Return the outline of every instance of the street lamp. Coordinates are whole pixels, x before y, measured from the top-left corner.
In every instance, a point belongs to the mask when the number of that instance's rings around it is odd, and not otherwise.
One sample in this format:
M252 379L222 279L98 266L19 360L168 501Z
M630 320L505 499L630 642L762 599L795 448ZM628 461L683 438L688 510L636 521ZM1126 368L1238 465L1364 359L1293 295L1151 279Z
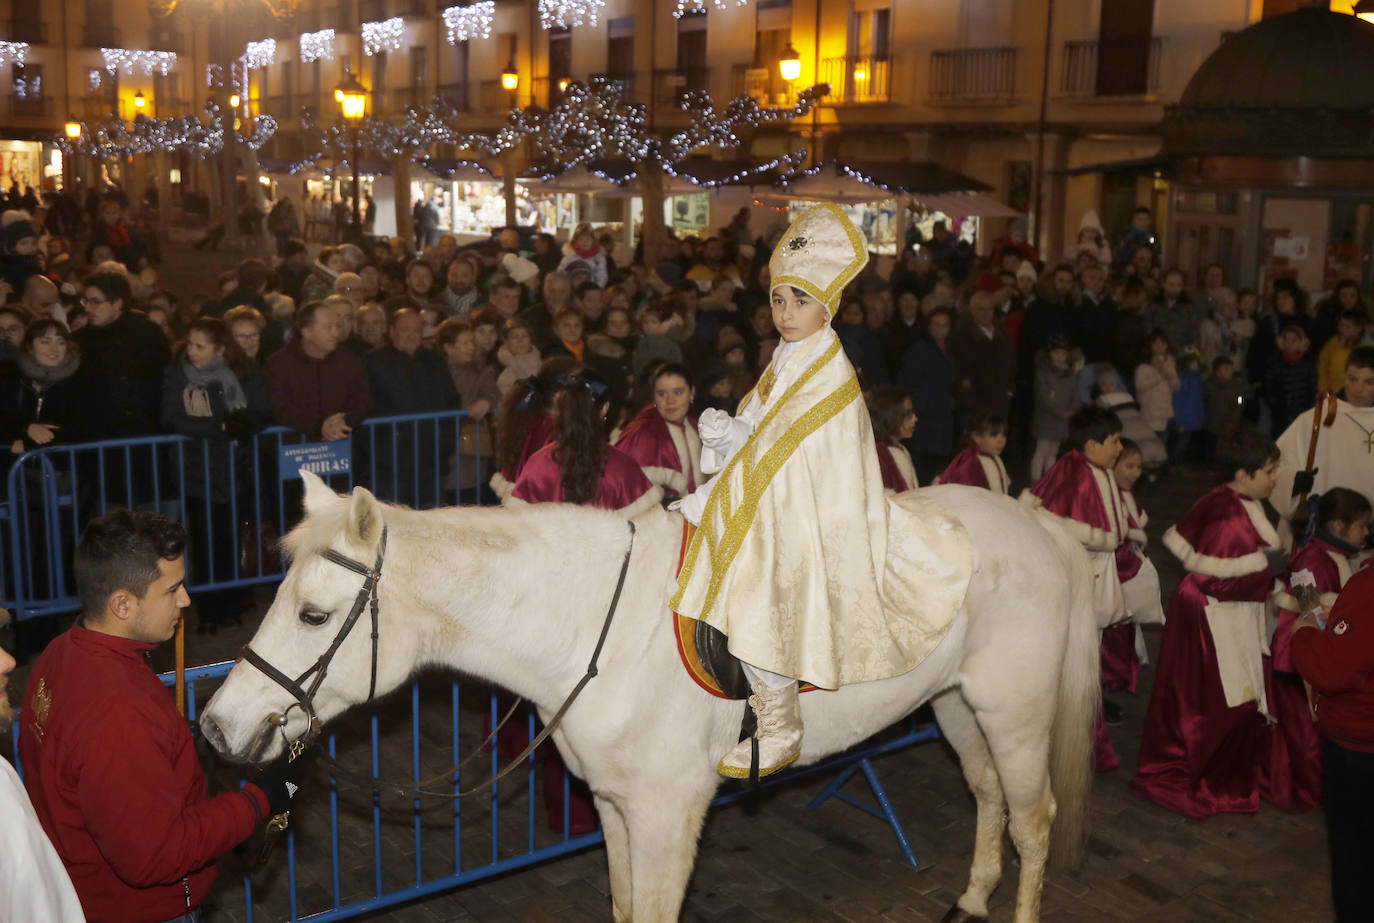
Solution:
M1374 0L1360 0L1354 6L1352 11L1355 16L1367 22L1374 23Z
M64 129L66 136L74 141L80 137L82 133L82 128L81 123L69 119L65 124Z
M503 89L510 92L514 92L518 89L519 81L519 75L514 62L513 58L507 65L501 74L500 80Z
M782 78L790 83L799 79L801 72L801 63L800 54L789 41L779 58L779 68Z
M143 110L146 104L146 99L143 93L140 91L134 95L134 103L136 110L141 111Z
M351 130L352 152L350 157L352 174L352 233L354 242L360 242L362 238L362 229L360 211L360 187L359 168L360 154L359 125L366 111L367 90L350 71L345 71L344 76L335 91L336 98L340 103L341 111Z
M229 102L231 109L236 110L238 109L241 103L241 98L239 94L235 93L230 95Z

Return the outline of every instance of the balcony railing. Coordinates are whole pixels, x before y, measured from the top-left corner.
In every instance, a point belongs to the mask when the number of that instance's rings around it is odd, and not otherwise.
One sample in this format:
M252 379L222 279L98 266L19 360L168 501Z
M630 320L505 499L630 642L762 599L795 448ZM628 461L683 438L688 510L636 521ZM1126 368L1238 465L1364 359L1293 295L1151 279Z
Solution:
M523 86L515 92L504 90L499 80L487 80L478 83L478 104L475 111L491 113L496 112L504 112L518 106L523 102L525 93Z
M28 19L9 19L7 26L7 40L14 42L24 42L33 45L47 44L47 33L46 24L40 20Z
M51 116L53 109L53 102L51 97L30 95L22 98L12 93L9 98L9 114L14 117L27 118L39 118Z
M89 48L112 47L122 47L119 30L108 23L86 23L82 30L81 37L81 46Z
M839 104L887 102L891 99L892 60L890 56L829 57L822 60L822 81L829 84L831 88L826 103Z
M436 95L441 98L456 112L470 112L470 84L466 82L459 83L441 84L436 91Z
M113 116L121 116L121 101L102 96L95 97L85 97L81 99L79 108L82 118L94 120L103 119Z
M178 117L195 114L193 110L193 102L187 99L175 97L155 97L153 101L154 112L159 118Z
M1014 47L979 48L935 51L931 56L930 99L936 102L991 102L1008 101L1015 96L1018 48Z
M1158 92L1162 41L1157 37L1143 37L1138 39L1129 38L1101 41L1071 41L1064 44L1061 90L1066 96L1089 97L1154 94ZM1101 69L1104 62L1109 66L1105 72Z
M430 100L430 94L422 87L413 86L388 89L384 94L374 94L374 99L382 110L379 114L396 115L401 115L410 107L426 107Z
M555 107L562 101L563 93L567 86L571 82L569 78L560 78L556 79L546 76L534 78L530 93L531 103L542 108L551 109Z
M795 100L794 90L790 82L783 79L776 67L756 67L748 65L735 65L732 72L732 96L748 95L762 106L791 106Z
M664 109L676 109L684 94L694 91L709 92L709 69L705 67L688 67L669 70L658 70L653 73L653 88L652 103L654 107Z

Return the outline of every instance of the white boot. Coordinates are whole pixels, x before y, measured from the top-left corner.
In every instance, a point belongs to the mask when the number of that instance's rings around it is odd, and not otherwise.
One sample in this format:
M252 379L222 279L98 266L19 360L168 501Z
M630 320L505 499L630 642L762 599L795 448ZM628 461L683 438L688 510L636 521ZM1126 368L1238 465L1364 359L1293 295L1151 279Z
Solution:
M765 777L784 768L799 758L803 729L799 706L798 687L795 682L779 689L772 689L762 682L756 682L748 702L753 709L757 720L756 737L759 749L759 778ZM718 764L718 772L727 778L746 779L750 774L752 748L750 739L746 739L735 746Z

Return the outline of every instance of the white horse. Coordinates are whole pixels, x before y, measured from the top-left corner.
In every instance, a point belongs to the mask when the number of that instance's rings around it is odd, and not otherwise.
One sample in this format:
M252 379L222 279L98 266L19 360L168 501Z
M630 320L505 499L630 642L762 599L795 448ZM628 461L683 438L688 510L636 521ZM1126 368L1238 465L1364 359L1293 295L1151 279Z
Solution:
M899 677L802 695L805 735L800 765L855 745L930 700L977 801L977 830L969 884L946 920L985 919L988 897L1000 879L1002 835L1007 816L1021 863L1015 922L1036 921L1053 826L1055 864L1073 866L1081 859L1091 775L1091 731L1099 706L1098 635L1090 597L1092 576L1086 553L1066 535L1010 499L959 485L927 490L967 527L975 548L974 571L965 603L947 636L921 665ZM331 644L364 582L321 554L328 550L372 567L386 528L385 558L378 586L380 624L375 683L378 696L399 686L423 665L438 664L498 683L535 703L547 719L581 677L597 641L630 538L628 523L613 513L567 505L414 511L381 503L362 487L340 496L306 473L306 518L285 540L292 562L251 647L289 678L299 675ZM678 918L705 813L719 784L716 762L738 739L741 705L706 694L688 676L680 663L665 602L673 592L683 520L656 509L640 516L625 587L600 660L600 669L552 736L567 764L593 791L605 836L615 921L670 921ZM283 737L268 721L286 714L285 736L294 739L305 731L306 718L284 688L247 663L239 663L204 710L201 727L217 751L234 760L267 760L281 751ZM373 651L367 614L341 646L312 703L322 721L367 700Z

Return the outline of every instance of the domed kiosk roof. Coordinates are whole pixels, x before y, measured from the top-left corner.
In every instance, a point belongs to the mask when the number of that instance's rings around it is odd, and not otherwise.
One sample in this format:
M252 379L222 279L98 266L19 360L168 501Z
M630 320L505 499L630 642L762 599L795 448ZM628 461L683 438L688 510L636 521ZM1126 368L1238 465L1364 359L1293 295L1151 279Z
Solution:
M1368 156L1374 139L1374 26L1351 15L1333 13L1324 6L1307 6L1292 13L1268 18L1230 37L1199 67L1175 106L1168 107L1162 127L1166 153L1232 153L1265 156Z

